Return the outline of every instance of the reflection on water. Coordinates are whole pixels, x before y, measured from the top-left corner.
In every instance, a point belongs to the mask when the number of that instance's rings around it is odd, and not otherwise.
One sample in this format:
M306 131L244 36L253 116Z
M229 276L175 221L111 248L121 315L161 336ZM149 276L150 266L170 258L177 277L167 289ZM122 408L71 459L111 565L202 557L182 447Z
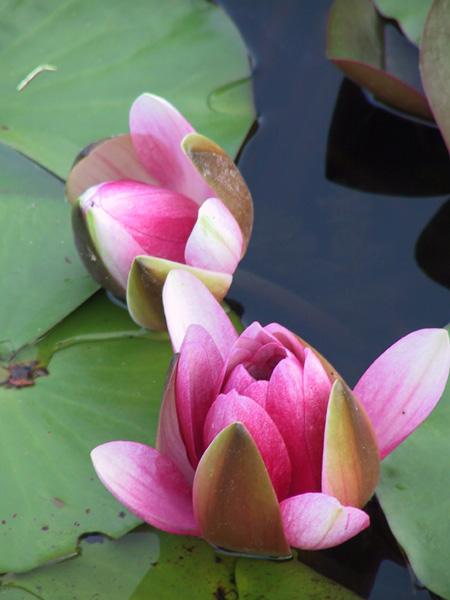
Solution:
M331 181L361 191L386 195L417 196L427 196L444 195L450 193L450 163L448 151L437 127L399 116L369 102L364 92L357 86L345 78L340 88L329 132L326 162L326 176Z

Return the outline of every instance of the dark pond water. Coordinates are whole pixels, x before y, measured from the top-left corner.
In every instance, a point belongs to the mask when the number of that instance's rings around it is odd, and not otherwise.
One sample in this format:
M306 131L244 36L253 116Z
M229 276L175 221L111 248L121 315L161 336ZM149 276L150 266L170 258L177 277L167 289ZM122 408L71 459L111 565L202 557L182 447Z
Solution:
M239 165L252 192L256 212L252 242L236 276L230 295L245 306L244 321L280 322L311 342L353 385L367 367L385 348L407 333L418 328L445 325L450 319L450 293L445 286L450 280L449 242L450 210L446 203L450 190L448 154L437 130L402 118L370 103L357 87L347 81L326 59L326 23L331 0L304 1L296 0L218 0L240 29L250 51L254 67L254 90L260 128L241 154ZM327 563L324 570L371 599L426 599L431 594L416 587L395 546L380 518L365 537L316 559Z

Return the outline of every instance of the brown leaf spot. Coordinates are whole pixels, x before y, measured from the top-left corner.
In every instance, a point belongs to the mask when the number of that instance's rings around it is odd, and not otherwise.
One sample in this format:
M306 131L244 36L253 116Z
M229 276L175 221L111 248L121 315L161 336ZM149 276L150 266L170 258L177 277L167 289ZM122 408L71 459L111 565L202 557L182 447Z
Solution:
M0 384L8 388L19 388L34 385L35 378L49 375L49 372L39 364L35 359L26 363L12 363L8 365L7 370L9 372L9 376L5 381Z

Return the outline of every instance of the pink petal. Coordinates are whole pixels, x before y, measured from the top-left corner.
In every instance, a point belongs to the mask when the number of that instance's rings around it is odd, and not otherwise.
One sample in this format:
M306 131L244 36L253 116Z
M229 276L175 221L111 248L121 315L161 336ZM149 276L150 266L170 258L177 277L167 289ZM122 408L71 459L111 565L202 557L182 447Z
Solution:
M66 185L66 193L68 201L73 205L80 196L89 188L104 182L127 179L155 185L156 181L149 174L139 160L134 149L130 135L126 134L111 138L90 146L83 151L80 160L75 164L70 173Z
M200 205L207 199L215 195L187 158L181 148L181 142L185 135L196 132L185 118L167 101L157 96L150 94L142 94L133 104L130 111L130 130L135 150L140 160L152 177L157 181L160 186L173 190L191 198Z
M243 390L242 395L246 396L252 399L264 408L266 407L267 397L268 392L269 382L264 380L260 380L253 383L249 386Z
M341 544L369 526L369 516L363 511L356 508L343 506L334 497L318 493L309 493L291 497L281 502L280 506L286 538L289 545L306 550L317 550L331 547Z
M316 483L319 484L321 477L325 425L328 401L332 385L326 372L321 362L312 350L305 348L305 359L303 377L303 387L305 407L305 433L307 446L312 468Z
M277 364L287 356L286 350L277 342L270 342L263 345L251 358L245 366L251 375L258 380L269 380Z
M255 380L248 372L246 368L242 364L238 364L235 368L230 375L224 385L221 391L222 393L226 393L230 391L234 390L241 394L242 394L244 389L248 388Z
M240 364L246 365L251 363L253 357L265 344L269 344L277 340L272 336L265 332L264 328L257 322L254 322L244 330L233 345L229 354L225 371L225 379L228 378L235 367ZM282 344L278 344L281 349Z
M412 333L402 338L382 354L366 371L354 389L355 394L364 407L373 425L379 446L381 458L385 457L413 431L429 414L437 403L441 396L447 381L450 361L449 337L446 331L441 329L424 329Z
M118 441L103 444L93 449L91 455L94 467L103 484L122 504L141 519L158 528L172 533L198 535L198 527L194 517L192 502L192 488L183 475L170 459L146 445L133 442Z
M304 346L294 334L289 330L277 323L272 323L265 326L264 331L271 335L280 342L283 346L294 354L302 365L304 361Z
M220 200L211 197L203 203L198 212L198 218L186 244L185 257L186 264L211 270L233 274L241 257L243 239L240 227L230 212Z
M222 356L225 357L238 335L227 315L211 293L199 279L187 271L178 269L170 271L166 279L163 290L163 301L167 324L174 352L178 352L188 327L192 324L200 325L209 332Z
M256 402L247 397L241 396L236 391L232 391L227 394L221 394L212 405L205 420L204 435L204 442L206 448L218 434L229 425L236 422L240 422L245 426L255 442L266 466L275 491L279 499L285 498L290 486L291 470L289 458L284 441L273 421L262 407Z
M178 362L179 356L175 355L172 360L166 378L165 386L158 424L156 443L156 450L170 459L179 469L184 475L189 483L192 484L194 477L194 470L188 458L186 448L180 429L175 397L175 385L178 369Z
M269 382L266 409L275 422L285 441L291 461L292 473L291 494L295 494L321 490L322 454L326 413L331 384L320 362L311 350L306 347L304 367L294 357L283 360L277 365Z
M191 199L171 191L134 181L123 180L105 183L96 187L94 194L87 192L83 196L83 205L96 211L105 212L119 224L135 241L141 248L140 254L144 254L184 263L184 256L185 246L197 219L198 207ZM109 243L115 253L119 253L122 249L111 235Z
M222 367L223 360L213 340L207 331L198 325L192 325L188 328L181 347L176 380L176 398L177 410L182 434L184 439L191 464L195 469L203 452L203 426L208 411L215 398L214 391L216 387L216 378Z
M79 200L84 212L86 223L98 257L100 257L107 271L125 293L129 272L135 256L144 252L138 242L123 228L121 224L107 213L91 206L92 201L102 184L88 190ZM121 252L116 252L119 247Z

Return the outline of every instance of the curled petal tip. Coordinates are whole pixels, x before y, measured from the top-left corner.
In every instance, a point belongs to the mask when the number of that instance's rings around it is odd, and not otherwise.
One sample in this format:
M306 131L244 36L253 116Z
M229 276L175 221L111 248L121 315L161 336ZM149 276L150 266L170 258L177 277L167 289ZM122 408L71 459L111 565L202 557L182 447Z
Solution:
M185 257L187 264L215 271L233 274L240 260L243 242L242 234L238 224L230 212L220 200L213 198L205 201L199 210L197 220L186 244Z
M318 550L336 546L350 539L369 526L370 520L367 514L358 508L342 506L336 498L323 493L307 493L288 498L281 503L281 511L286 538L291 546L307 550Z

